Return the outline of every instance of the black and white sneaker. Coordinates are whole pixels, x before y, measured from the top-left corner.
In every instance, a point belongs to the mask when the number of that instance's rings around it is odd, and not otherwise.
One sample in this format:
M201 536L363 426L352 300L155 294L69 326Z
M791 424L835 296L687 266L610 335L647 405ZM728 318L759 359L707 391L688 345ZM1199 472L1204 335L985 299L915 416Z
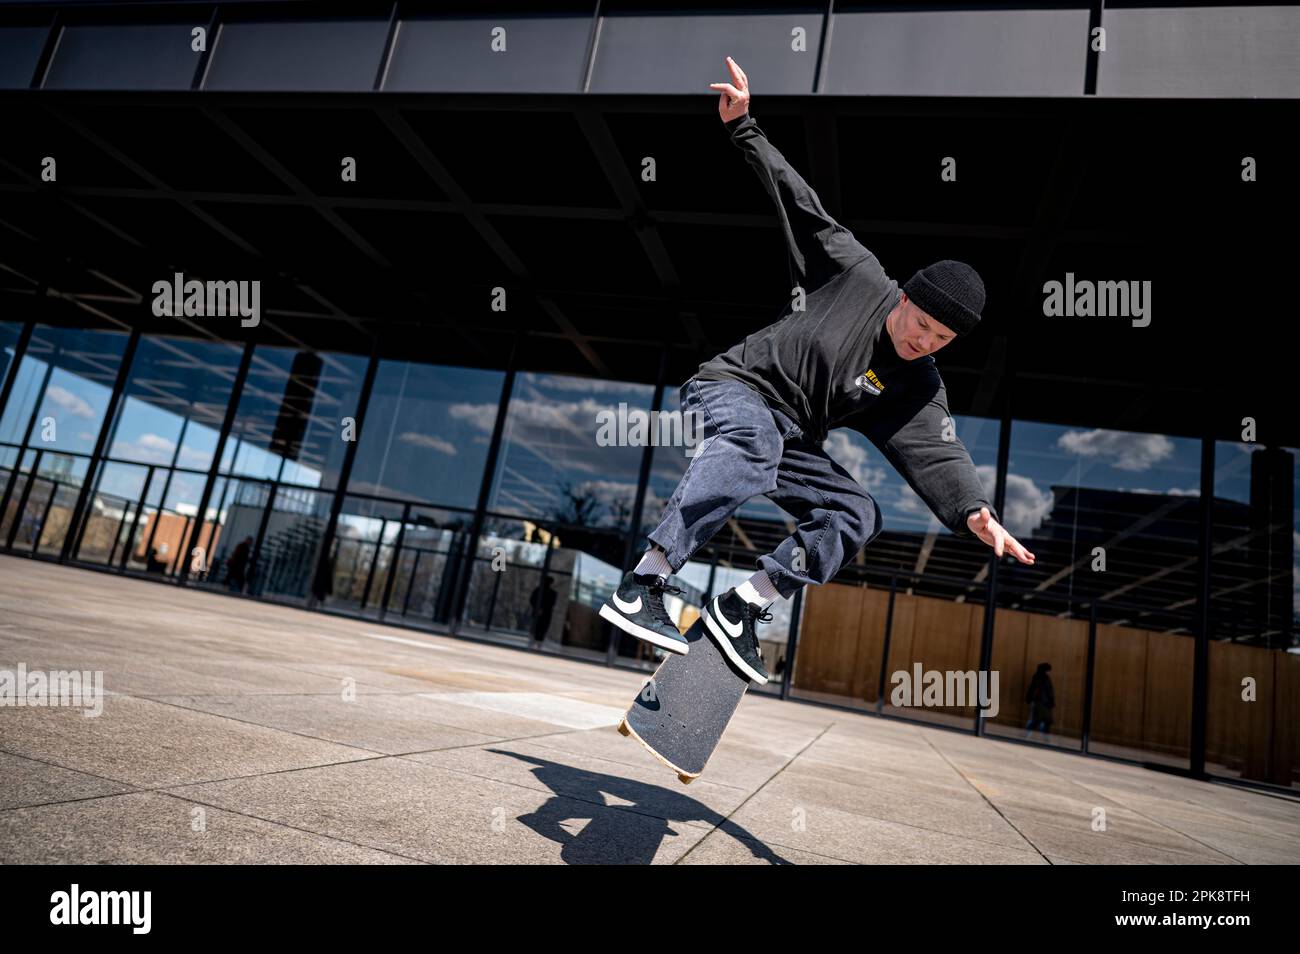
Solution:
M671 652L685 655L688 651L688 643L667 612L663 603L663 593L683 593L680 588L669 585L666 577L649 574L639 575L628 571L618 588L600 609L599 615L629 634Z
M706 605L704 613L706 628L727 657L756 684L765 684L770 677L763 665L760 648L756 634L756 622L770 622L773 617L770 612L746 601L732 588L717 596Z

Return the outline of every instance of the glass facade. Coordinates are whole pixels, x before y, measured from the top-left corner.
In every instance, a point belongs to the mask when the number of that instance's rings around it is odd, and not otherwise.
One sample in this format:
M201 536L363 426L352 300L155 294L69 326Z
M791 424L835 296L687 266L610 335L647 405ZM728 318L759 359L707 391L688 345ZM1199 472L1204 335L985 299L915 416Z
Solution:
M114 394L114 387L130 338L126 333L38 326L34 328L20 359L8 344L9 396L0 418L0 542L7 549L47 555L60 555Z
M938 521L911 487L861 434L841 429L832 433L824 446L879 503L883 520L882 534L840 575L860 582L858 588L833 590L809 599L800 633L791 690L799 697L947 725L974 728L975 706L914 705L911 696L894 692L911 684L894 675L901 672L911 681L915 672L978 670L981 632L989 583L987 548L976 540L956 537ZM997 488L997 457L1000 423L992 419L953 415L950 436L965 447L973 460L988 500L994 500Z
M644 446L632 442L631 428L650 411L653 387L548 374L522 373L517 376L508 408L500 455L489 504L491 511L552 520L577 527L609 528L624 531L629 528ZM474 415L478 428L490 435L496 407L481 405L465 412Z
M144 337L139 342L107 436L105 455L96 468L92 494L74 554L78 560L173 576L182 566L183 556L215 450L243 349L230 344L161 337Z
M363 357L258 345L252 355L217 471L222 483L222 496L205 529L208 559L198 581L251 595L298 603L320 601L331 595L341 536L336 536L326 560L321 555L345 458L363 430L359 417L367 360ZM338 528L352 528L340 515Z
M1297 507L1300 473L1296 468L1300 449L1245 441L1215 443L1213 521L1209 590L1209 692L1207 722L1206 769L1214 774L1294 787L1300 784L1300 742L1294 728L1300 724L1300 654L1296 648L1296 625L1300 612L1300 511Z
M1002 669L1001 706L990 732L1033 734L1067 747L1082 748L1087 734L1089 751L1188 766L1200 513L1200 441L1163 435L1099 429L1084 429L1017 421L1013 425L1008 480L1008 518L1040 560L1033 567L1009 566L1000 581L993 657ZM1091 695L1087 690L1090 651L1093 659Z
M600 620L597 611L639 552L690 459L675 388L519 370L511 373L279 347L0 322L0 376L8 397L0 411L0 548L13 552L652 670L662 656ZM850 431L833 431L825 446L879 501L885 529L832 583L777 603L759 638L771 681L758 691L1073 750L1287 787L1300 785L1299 711L1300 518L1296 448L954 415L953 436L967 448L1008 529L1038 556L1034 566L992 561L983 543L951 534L867 440ZM667 608L684 631L711 596L741 581L791 529L791 518L765 499L755 499L679 572ZM923 699L933 673L990 676L964 696ZM1194 698L1202 612L1208 621L1204 699ZM1204 741L1198 744L1193 712L1204 712Z
M503 373L394 361L379 361L369 401L368 416L380 426L366 429L360 440L348 489L371 494L472 509L475 505L489 449L493 423L505 377Z

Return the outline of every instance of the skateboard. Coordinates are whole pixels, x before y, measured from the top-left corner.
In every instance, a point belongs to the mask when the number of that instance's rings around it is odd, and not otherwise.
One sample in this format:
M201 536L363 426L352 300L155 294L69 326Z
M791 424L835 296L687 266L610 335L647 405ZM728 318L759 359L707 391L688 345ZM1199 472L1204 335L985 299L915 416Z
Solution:
M750 684L750 680L727 659L706 630L702 616L685 633L689 648L687 654L671 654L661 664L636 698L618 726L621 735L634 737L654 756L676 772L680 781L687 784L700 776Z

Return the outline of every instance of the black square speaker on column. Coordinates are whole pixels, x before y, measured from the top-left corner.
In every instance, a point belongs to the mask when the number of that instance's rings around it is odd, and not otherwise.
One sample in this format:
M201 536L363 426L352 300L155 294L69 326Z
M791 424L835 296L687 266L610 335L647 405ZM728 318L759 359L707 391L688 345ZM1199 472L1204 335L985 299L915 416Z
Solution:
M294 357L269 448L270 452L294 461L299 459L311 411L314 404L322 370L322 361L318 355L310 352L298 352Z

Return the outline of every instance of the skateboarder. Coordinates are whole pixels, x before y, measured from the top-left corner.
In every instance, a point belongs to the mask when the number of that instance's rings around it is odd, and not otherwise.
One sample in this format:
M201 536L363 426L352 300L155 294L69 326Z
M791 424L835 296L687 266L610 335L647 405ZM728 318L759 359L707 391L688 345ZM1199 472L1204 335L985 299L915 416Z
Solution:
M870 251L825 212L814 192L768 140L749 112L750 94L745 72L728 56L731 83L709 84L720 92L719 113L731 137L774 200L794 270L792 299L779 320L705 363L679 391L684 418L704 421L700 442L640 560L599 613L629 634L673 652L686 653L688 644L663 607L663 593L679 591L668 580L750 497L765 495L798 521L794 532L771 553L760 557L752 577L712 599L702 610L707 631L734 665L758 685L767 682L754 625L772 619L767 609L778 596L789 599L802 585L826 583L881 531L881 512L873 497L822 449L830 428L852 427L872 442L948 529L1031 565L1036 558L1000 525L963 444L954 436L943 383L931 354L976 327L985 301L984 282L970 265L945 259L921 269L900 288ZM724 255L723 265L735 274L743 267L743 260Z

